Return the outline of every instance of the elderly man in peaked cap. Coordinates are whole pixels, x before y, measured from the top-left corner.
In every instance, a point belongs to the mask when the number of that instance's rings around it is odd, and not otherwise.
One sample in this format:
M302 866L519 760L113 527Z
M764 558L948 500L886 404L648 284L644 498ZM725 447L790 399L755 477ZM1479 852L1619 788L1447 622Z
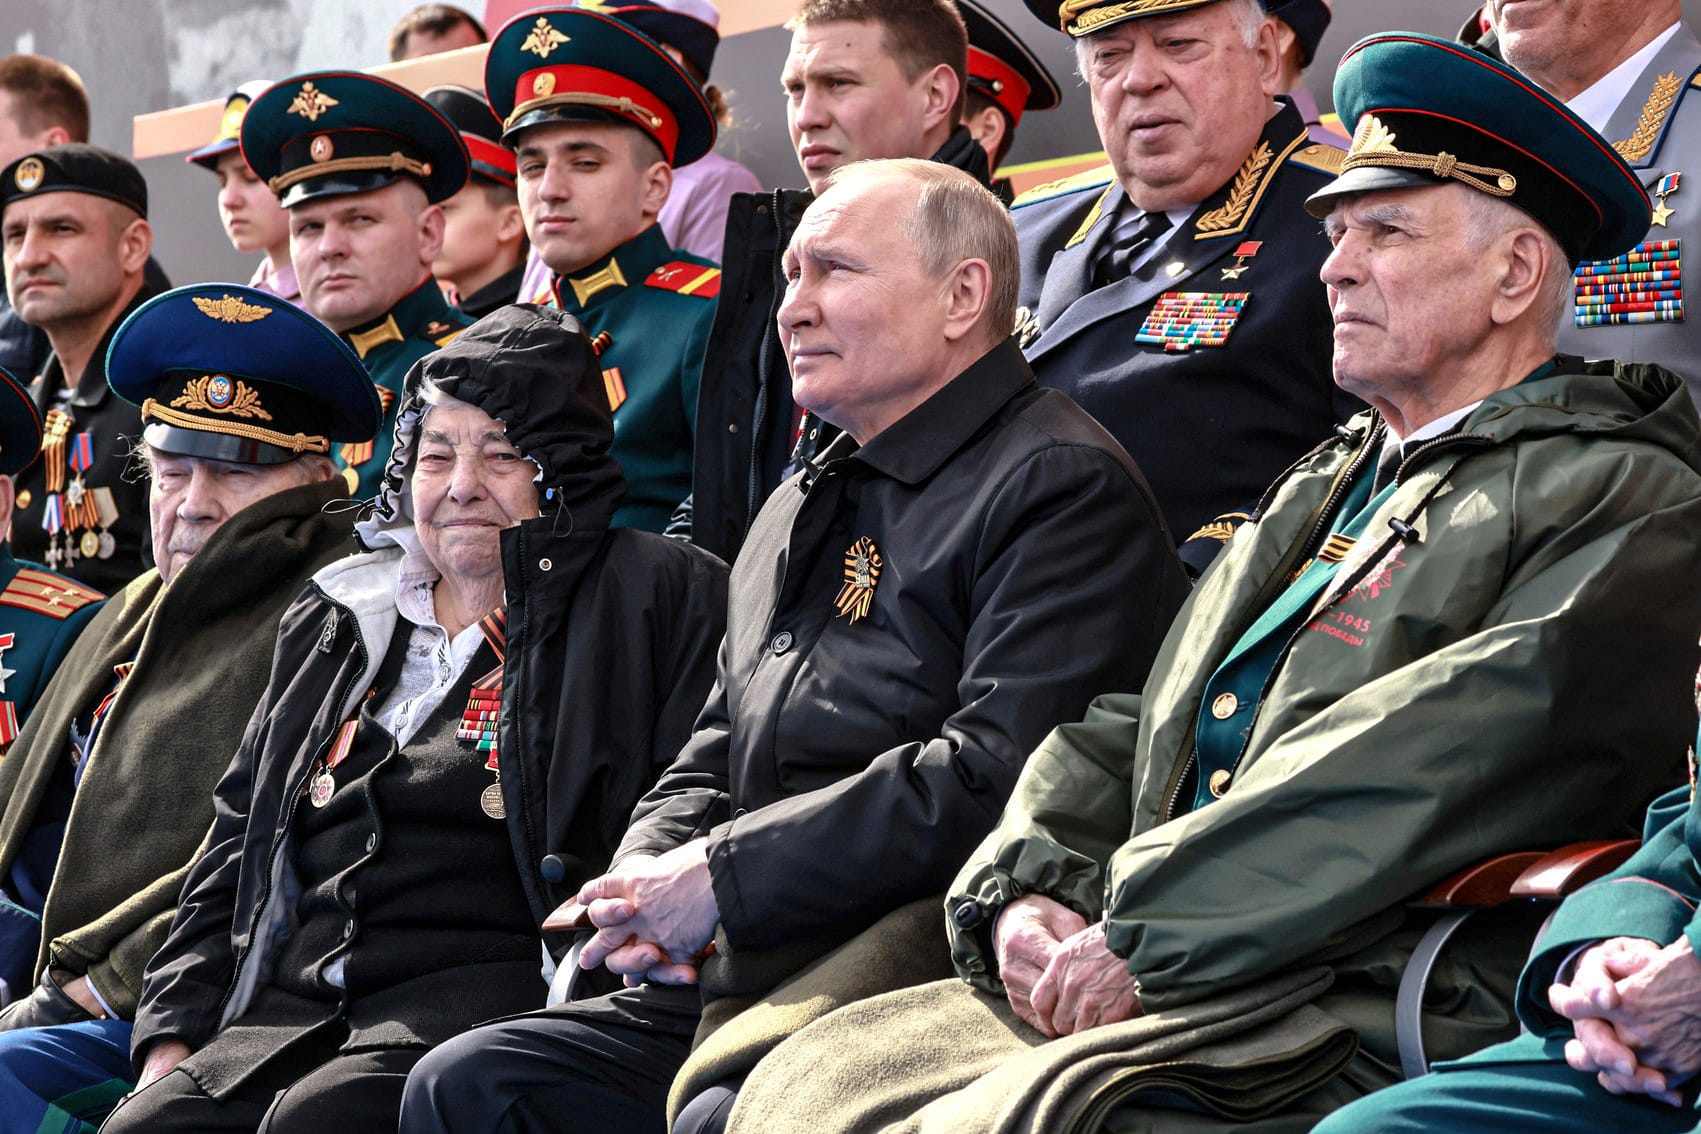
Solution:
M1691 584L1701 521L1701 428L1680 379L1661 368L1555 355L1553 314L1567 299L1573 262L1618 253L1641 238L1651 207L1631 169L1574 114L1509 69L1463 47L1416 34L1388 33L1358 43L1338 71L1334 100L1357 128L1340 176L1309 198L1335 247L1321 270L1335 322L1334 377L1372 405L1280 477L1199 584L1167 638L1141 697L1102 696L1081 722L1057 729L1030 758L997 830L973 853L949 890L947 924L960 981L840 1011L777 1048L745 1083L731 1129L778 1134L855 1129L837 1103L854 1097L854 1114L919 1114L914 1130L978 1130L985 1117L1097 1112L1105 1130L1156 1130L1305 1129L1322 1114L1400 1077L1393 988L1434 912L1407 908L1406 899L1489 855L1627 833L1695 730L1692 689L1701 596ZM1430 1058L1458 1056L1510 1032L1512 985L1528 942L1495 921L1463 932L1433 968L1421 1023Z
M67 657L0 770L0 886L16 878L44 828L56 826L63 838L27 963L36 987L0 1014L0 1131L91 1130L131 1082L129 1046L146 964L162 944L187 873L214 815L213 792L267 683L280 617L312 572L353 549L347 524L325 508L349 497L330 454L333 444L369 440L382 417L373 387L355 355L329 330L297 306L255 289L225 284L179 288L142 305L116 332L106 364L114 394L140 412L156 567L110 599Z
M472 321L447 304L429 269L441 250L446 225L441 203L456 195L468 181L469 157L459 132L439 111L417 95L383 79L358 73L331 71L296 75L271 86L251 103L241 123L241 150L253 172L266 182L290 216L291 254L305 308L344 338L369 370L386 414L376 439L342 446L337 453L358 499L376 497L389 454L394 410L412 363L451 340Z

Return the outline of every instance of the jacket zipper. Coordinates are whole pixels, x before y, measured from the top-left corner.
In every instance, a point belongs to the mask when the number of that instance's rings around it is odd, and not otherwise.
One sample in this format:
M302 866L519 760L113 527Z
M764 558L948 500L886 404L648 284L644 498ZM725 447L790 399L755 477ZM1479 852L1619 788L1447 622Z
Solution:
M272 885L278 855L290 829L301 797L305 778L297 781L291 791L284 822L275 837L267 861L262 892L249 922L248 943L236 955L231 979L218 1007L218 1014L221 1020L239 984L243 967L254 942L256 929L272 895ZM345 607L331 599L314 583L315 588L328 604L348 615L353 626L357 648L362 658L361 663L346 682L336 703L339 708L347 702L365 669L368 656L358 619ZM310 777L313 769L328 751L335 738L337 730L334 726L305 769L304 777Z

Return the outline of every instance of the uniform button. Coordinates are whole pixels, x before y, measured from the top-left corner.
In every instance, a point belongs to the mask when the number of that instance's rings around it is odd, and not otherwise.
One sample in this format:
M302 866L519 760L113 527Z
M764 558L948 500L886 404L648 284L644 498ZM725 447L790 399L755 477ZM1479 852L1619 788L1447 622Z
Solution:
M352 918L346 921L343 935L345 939L352 937L355 930L355 923Z
M546 557L539 560L538 565L540 570L547 572L551 570L553 565L552 560Z
M368 853L372 852L376 849L377 843L377 838L375 833L369 833L365 843L365 848Z
M984 918L984 910L980 902L971 899L965 899L954 907L951 915L953 921L959 929L969 930L979 925Z
M732 434L737 434L739 431L738 425L736 422L728 424L728 432Z
M794 640L791 632L783 631L775 635L771 642L771 649L775 655L782 655L790 649Z
M1225 692L1216 697L1213 701L1211 710L1214 717L1219 720L1225 720L1234 715L1238 708L1238 699L1234 694Z
M1231 773L1226 770L1220 769L1213 772L1208 781L1209 790L1214 797L1220 798L1225 795L1231 779Z

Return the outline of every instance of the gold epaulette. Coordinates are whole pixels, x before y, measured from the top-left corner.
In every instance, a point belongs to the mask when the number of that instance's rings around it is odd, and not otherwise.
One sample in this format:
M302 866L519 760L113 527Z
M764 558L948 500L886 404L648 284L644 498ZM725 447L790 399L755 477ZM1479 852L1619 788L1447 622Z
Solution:
M1288 162L1334 176L1339 176L1347 152L1338 147L1324 143L1313 143L1296 150L1289 158Z
M463 332L464 328L456 330L437 338L433 339L434 344L439 348L446 346Z
M85 606L103 599L104 595L72 580L43 571L21 567L0 595L0 604L20 608L61 620Z
M424 328L423 334L433 342L436 347L441 348L453 340L467 328L455 327L445 321L434 320Z
M1107 163L1100 166L1033 187L1017 196L1012 203L1012 209L1087 189L1101 188L1114 179L1114 172L1111 166Z

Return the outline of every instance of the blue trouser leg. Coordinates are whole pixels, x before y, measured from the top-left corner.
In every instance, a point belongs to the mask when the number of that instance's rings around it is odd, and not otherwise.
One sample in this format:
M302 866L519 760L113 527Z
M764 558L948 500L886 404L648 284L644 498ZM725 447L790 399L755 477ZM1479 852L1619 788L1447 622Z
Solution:
M99 1020L0 1032L0 1134L93 1134L103 1119L133 1084L130 1054L131 1023L115 1020Z

